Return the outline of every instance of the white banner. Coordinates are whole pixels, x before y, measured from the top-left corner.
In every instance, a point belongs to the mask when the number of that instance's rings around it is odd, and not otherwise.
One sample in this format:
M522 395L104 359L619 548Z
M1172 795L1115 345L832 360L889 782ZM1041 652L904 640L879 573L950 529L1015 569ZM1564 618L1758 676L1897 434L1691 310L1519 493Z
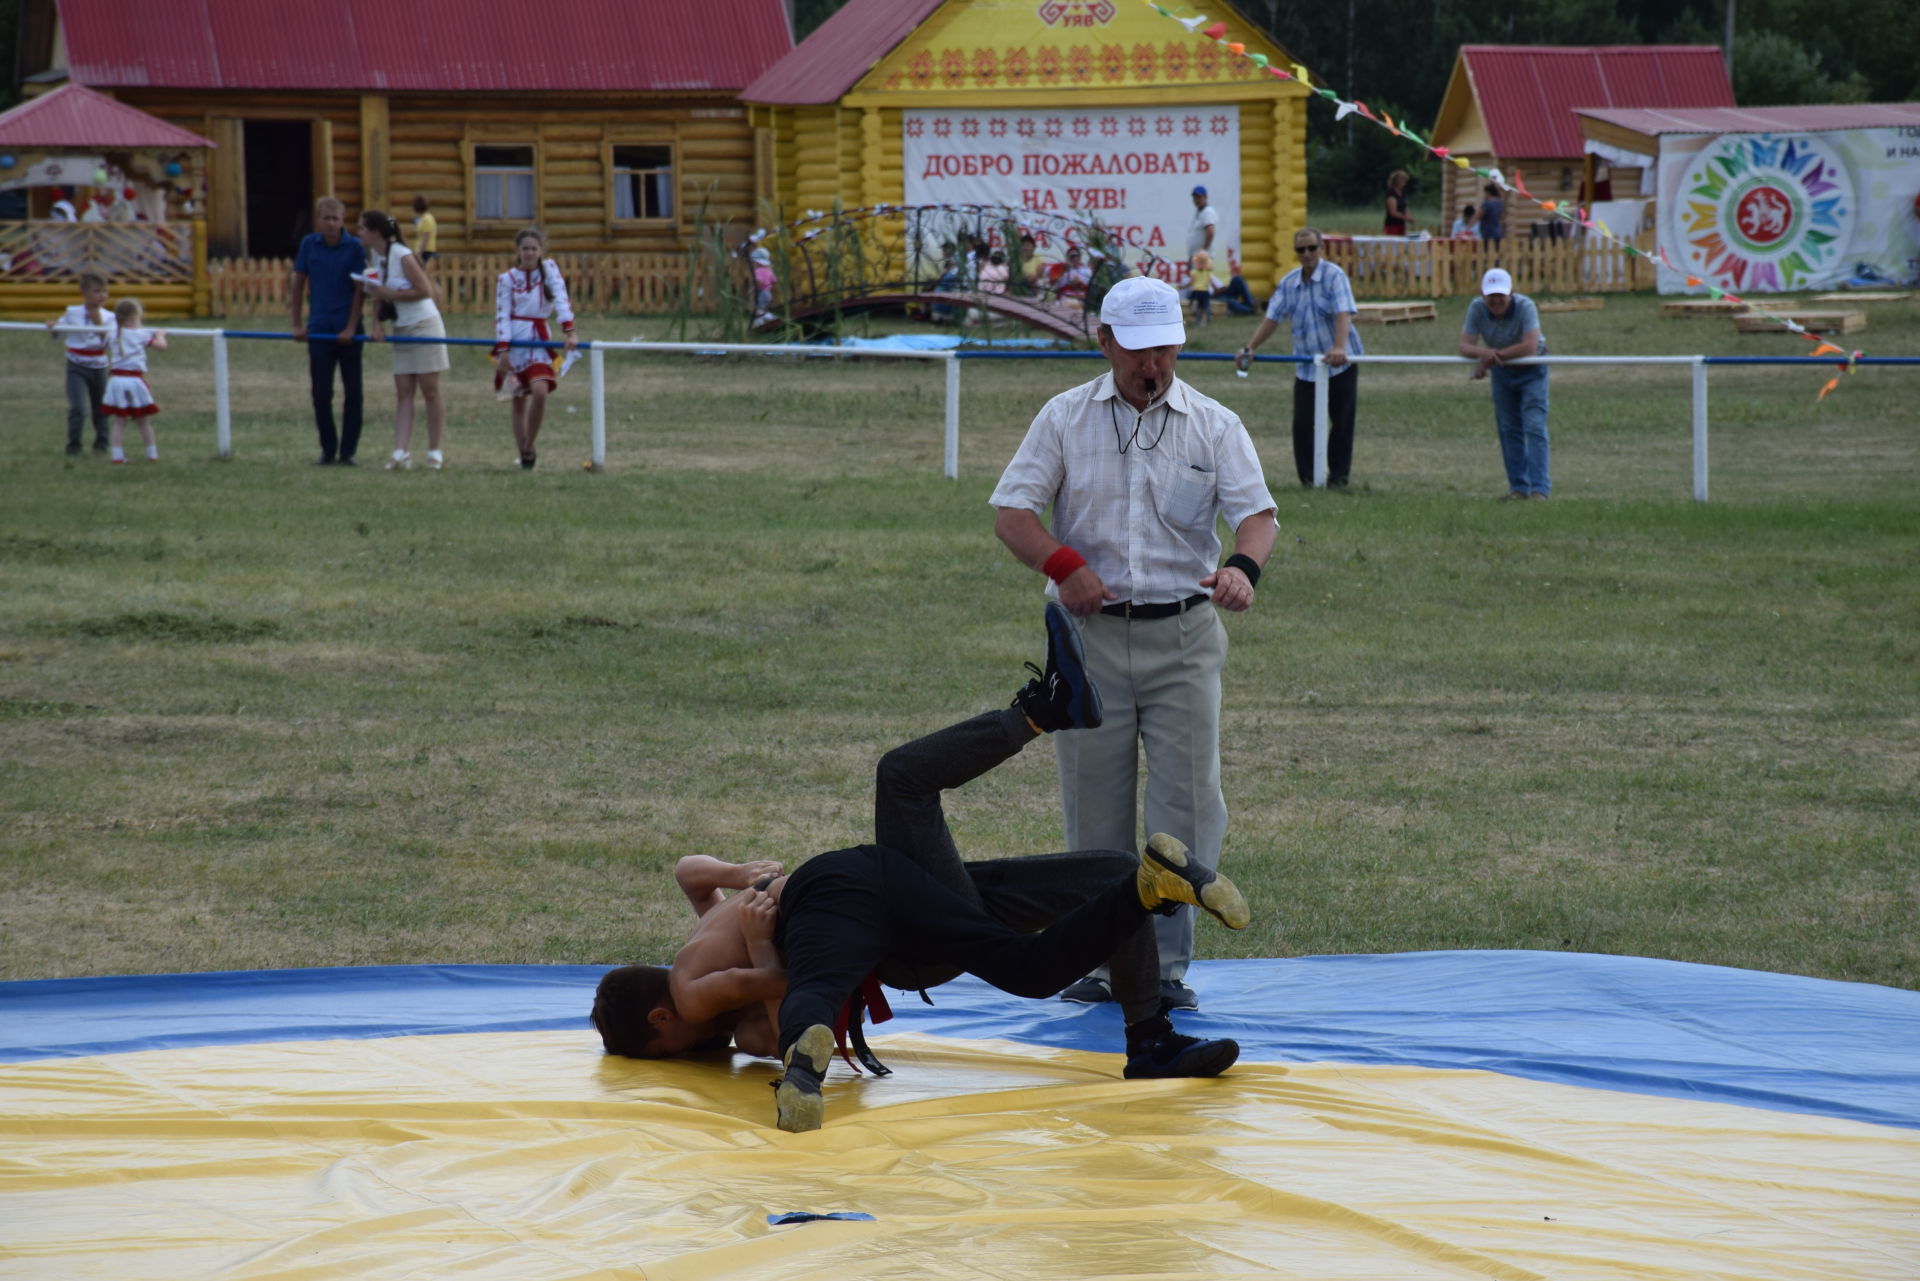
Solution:
M1920 276L1920 127L1887 127L1798 134L1665 135L1661 138L1659 245L1678 271L1659 270L1661 293L1700 293L1708 284L1736 294L1832 289L1856 279L1864 283L1914 283ZM1687 287L1688 275L1705 283Z
M1128 266L1152 254L1164 261L1155 273L1186 287L1197 213L1190 193L1201 185L1218 217L1211 250L1215 274L1225 279L1239 262L1239 109L1236 104L1081 109L903 110L906 204L1002 204L1082 222L1098 221L1121 246ZM1032 227L1042 252L1053 258L1083 238L1037 217Z
M89 189L95 186L92 176L96 171L107 168L104 158L95 156L57 155L39 159L24 169L19 167L0 173L0 191L34 187L57 186L68 188L68 196L78 204Z

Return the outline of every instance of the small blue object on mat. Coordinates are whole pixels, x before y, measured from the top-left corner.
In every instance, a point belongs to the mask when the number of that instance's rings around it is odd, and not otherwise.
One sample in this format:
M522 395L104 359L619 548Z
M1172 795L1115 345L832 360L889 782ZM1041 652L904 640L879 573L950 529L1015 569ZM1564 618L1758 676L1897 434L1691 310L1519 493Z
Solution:
M839 1212L818 1213L798 1211L767 1215L767 1222L774 1226L826 1220L874 1221L874 1216L868 1213L843 1211Z

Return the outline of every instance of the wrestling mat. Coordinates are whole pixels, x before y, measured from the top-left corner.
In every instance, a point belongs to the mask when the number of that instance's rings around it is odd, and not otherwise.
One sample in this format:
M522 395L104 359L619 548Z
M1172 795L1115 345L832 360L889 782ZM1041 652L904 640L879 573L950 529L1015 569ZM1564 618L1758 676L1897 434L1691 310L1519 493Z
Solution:
M1217 1081L1124 1082L1117 1011L1010 999L967 979L935 991L933 1008L902 994L872 1044L896 1074L879 1080L834 1067L824 1131L790 1136L771 1128L773 1065L741 1057L659 1064L604 1057L585 1018L599 967L404 967L0 983L0 1278L305 1278L704 1279L1401 1278L1912 1279L1920 1275L1920 992L1629 958L1539 953L1462 952L1204 963L1190 976L1207 1008L1182 1028L1241 1040L1243 1062ZM871 1216L772 1223L785 1212Z

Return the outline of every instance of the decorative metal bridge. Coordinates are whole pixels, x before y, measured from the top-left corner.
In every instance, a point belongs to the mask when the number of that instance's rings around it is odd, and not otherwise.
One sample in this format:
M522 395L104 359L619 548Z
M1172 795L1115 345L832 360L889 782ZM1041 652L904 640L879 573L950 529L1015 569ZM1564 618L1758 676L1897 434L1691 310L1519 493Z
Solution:
M845 314L888 308L919 308L935 319L962 323L972 311L982 320L1015 322L1077 343L1093 343L1099 301L1111 283L1134 270L1128 259L1157 275L1171 267L1151 251L1128 251L1097 221L1024 208L987 205L876 206L809 214L768 234L755 233L741 252L765 247L782 285L776 305L755 316L754 329L768 332L789 325L823 329ZM969 254L982 244L1005 250L1011 270L1006 292L982 292L976 274L986 255L970 265ZM1046 279L1026 280L1019 265L1019 236L1031 235L1052 269ZM1092 272L1084 288L1060 280L1057 265L1068 248L1079 248Z

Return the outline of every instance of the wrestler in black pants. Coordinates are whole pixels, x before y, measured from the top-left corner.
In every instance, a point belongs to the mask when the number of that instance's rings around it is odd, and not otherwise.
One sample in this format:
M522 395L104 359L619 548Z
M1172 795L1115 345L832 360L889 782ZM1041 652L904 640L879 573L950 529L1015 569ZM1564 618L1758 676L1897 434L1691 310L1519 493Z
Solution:
M1133 873L1139 860L1121 851L1082 851L965 862L945 821L941 795L987 773L1039 737L1017 707L982 714L889 751L876 767L874 843L908 857L951 892L1016 930L1031 933L1045 928L1112 882ZM1129 1025L1159 1012L1159 968L1156 935L1150 921L1144 920L1107 960L1114 992ZM895 958L880 970L884 983L918 991L945 982L959 971L953 964L912 967Z
M941 791L978 777L1012 756L1036 736L1020 711L986 713L893 750L880 763L876 789L876 844L835 851L812 858L787 878L775 939L786 959L789 988L780 1008L780 1052L814 1024L832 1025L858 983L884 961L903 963L943 982L956 967L1016 996L1049 997L1119 950L1114 974L1119 995L1123 970L1138 979L1127 1014L1129 1024L1158 1012L1157 965L1149 912L1140 903L1134 877L1138 859L1119 852L1071 853L964 863L952 841L939 800Z

